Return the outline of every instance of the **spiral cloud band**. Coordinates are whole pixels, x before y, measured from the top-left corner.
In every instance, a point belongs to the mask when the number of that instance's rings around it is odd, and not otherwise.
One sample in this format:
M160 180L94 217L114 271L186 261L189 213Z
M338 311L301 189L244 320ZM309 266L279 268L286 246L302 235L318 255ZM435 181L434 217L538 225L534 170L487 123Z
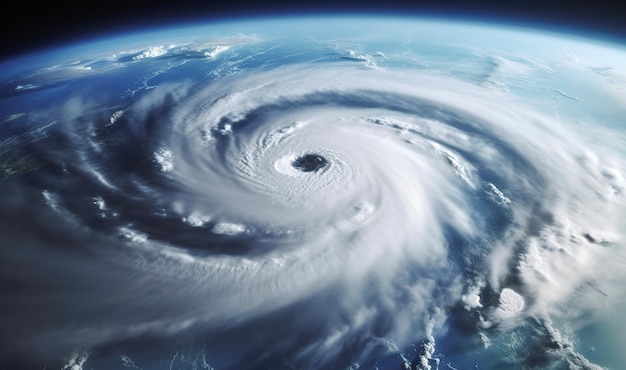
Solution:
M591 314L610 293L623 260L624 162L610 146L597 148L582 129L567 126L517 100L450 77L343 65L331 66L312 63L255 73L236 74L211 81L159 85L103 121L69 114L70 107L53 113L61 118L34 147L46 156L47 167L31 175L30 186L5 186L2 245L21 244L20 250L2 250L2 279L22 282L3 303L13 322L5 324L18 335L0 338L9 351L35 350L44 358L61 352L69 359L65 368L78 368L88 357L124 348L122 359L128 365L142 362L136 338L150 338L153 347L172 351L171 338L190 351L186 358L210 357L217 368L258 368L275 366L276 361L297 368L345 368L378 364L397 359L417 368L437 368L441 361L458 366L469 360L468 350L511 351L498 366L595 366L570 342L568 320ZM529 332L529 353L515 352L513 336ZM36 210L38 217L27 237L10 229L28 220ZM49 314L33 321L33 296L46 306ZM28 265L28 274L7 268L12 264ZM90 104L81 100L79 111L86 111Z

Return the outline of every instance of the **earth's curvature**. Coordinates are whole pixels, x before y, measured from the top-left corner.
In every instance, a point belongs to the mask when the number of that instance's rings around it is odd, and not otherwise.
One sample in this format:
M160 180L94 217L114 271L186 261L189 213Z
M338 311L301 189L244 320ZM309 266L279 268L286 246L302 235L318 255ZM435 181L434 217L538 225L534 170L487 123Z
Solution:
M417 19L332 17L259 20L157 30L117 39L106 39L4 61L0 73L0 360L1 368L120 369L509 369L617 369L626 367L626 326L620 315L625 302L626 158L626 53L621 46L561 34L491 25Z

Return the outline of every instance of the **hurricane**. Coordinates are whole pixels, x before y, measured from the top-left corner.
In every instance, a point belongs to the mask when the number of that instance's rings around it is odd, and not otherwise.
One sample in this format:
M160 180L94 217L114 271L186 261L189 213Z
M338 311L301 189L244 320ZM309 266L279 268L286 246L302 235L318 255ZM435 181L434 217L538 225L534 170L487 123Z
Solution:
M388 57L382 53L361 57L348 53L335 63L297 63L229 74L208 80L188 77L152 86L139 94L126 94L126 104L100 109L96 92L92 98L59 97L39 114L51 123L5 139L3 155L27 144L38 169L3 181L0 211L0 279L3 283L1 348L11 357L41 363L57 361L63 369L80 369L88 359L108 369L115 360L130 368L166 368L178 360L181 368L289 368L308 369L400 366L419 369L467 368L483 355L482 368L599 368L577 344L574 333L613 303L624 275L624 173L623 132L605 125L601 130L562 121L516 96L504 95L446 74L419 73L409 68L381 68L371 60ZM17 133L24 128L10 126L19 116L2 124Z

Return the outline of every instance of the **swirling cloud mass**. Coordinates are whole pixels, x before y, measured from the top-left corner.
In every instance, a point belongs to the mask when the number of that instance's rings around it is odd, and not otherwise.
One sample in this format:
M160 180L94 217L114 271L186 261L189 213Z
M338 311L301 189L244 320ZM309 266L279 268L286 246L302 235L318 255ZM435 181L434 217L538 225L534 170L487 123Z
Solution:
M350 50L331 62L282 63L197 79L184 72L171 81L145 83L115 104L98 93L56 97L36 114L12 115L4 121L2 203L0 276L3 291L0 341L8 363L58 361L62 369L79 369L90 360L91 367L182 368L384 368L394 366L425 369L474 367L601 368L585 346L594 341L578 336L589 323L604 322L623 297L624 223L624 132L609 123L593 128L542 107L533 98L499 89L498 67L514 74L514 60L497 58L491 74L475 83L444 73L381 66L395 56L383 52L359 55ZM196 58L215 59L239 46L233 41L200 48L153 47L117 58L128 69L151 58L166 63L172 50L186 57L179 70ZM62 77L38 77L55 86L80 78L63 70ZM27 101L19 88L4 101ZM152 80L174 68L169 65L149 75ZM581 99L554 88L562 99ZM98 72L108 77L120 65Z

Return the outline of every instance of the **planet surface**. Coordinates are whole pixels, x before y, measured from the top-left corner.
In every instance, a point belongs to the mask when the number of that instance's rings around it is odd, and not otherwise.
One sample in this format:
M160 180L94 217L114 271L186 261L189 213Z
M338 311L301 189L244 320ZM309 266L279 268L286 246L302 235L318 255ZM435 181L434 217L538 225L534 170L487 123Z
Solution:
M437 19L329 16L268 18L163 28L96 39L1 61L0 75L0 369L626 369L626 325L622 317L626 296L626 241L626 51L623 45L538 29Z

